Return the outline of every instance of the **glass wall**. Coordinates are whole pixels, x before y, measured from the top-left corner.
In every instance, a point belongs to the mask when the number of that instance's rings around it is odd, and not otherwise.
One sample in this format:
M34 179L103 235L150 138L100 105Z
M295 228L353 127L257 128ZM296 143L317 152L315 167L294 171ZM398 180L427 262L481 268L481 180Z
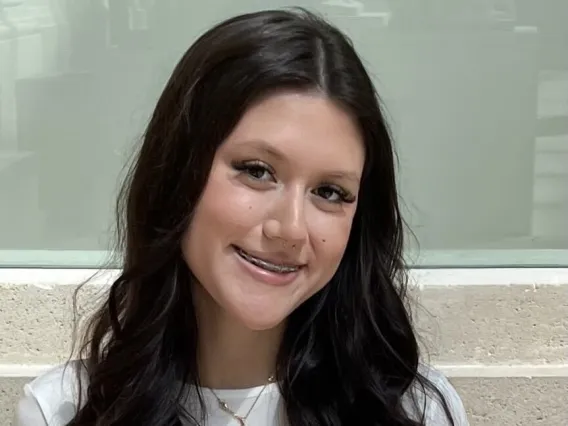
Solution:
M238 13L270 7L300 5L323 14L347 32L363 56L387 108L399 152L401 194L405 214L416 238L408 246L408 259L416 266L503 266L568 265L568 24L568 2L564 0L420 0L329 0L325 1L233 0L0 0L0 264L7 266L95 266L105 259L112 227L112 211L121 168L139 138L156 99L176 61L197 36L215 22Z

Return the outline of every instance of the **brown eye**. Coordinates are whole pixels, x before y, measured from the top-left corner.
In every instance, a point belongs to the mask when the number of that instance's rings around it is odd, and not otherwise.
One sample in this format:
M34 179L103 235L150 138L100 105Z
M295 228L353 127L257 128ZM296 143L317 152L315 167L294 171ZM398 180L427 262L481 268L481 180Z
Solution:
M333 201L335 202L340 199L339 194L333 189L329 187L321 187L316 190L316 194L322 198L323 198L329 201Z
M256 161L250 161L233 164L233 168L241 173L246 175L249 178L255 181L275 181L274 175L274 171L267 165L262 162L254 160Z
M334 185L325 185L318 188L314 191L314 194L329 202L334 203L352 203L356 200L350 193L342 188L338 187Z
M263 180L268 176L270 175L269 171L264 167L254 165L256 166L248 166L246 172L253 178L259 180Z

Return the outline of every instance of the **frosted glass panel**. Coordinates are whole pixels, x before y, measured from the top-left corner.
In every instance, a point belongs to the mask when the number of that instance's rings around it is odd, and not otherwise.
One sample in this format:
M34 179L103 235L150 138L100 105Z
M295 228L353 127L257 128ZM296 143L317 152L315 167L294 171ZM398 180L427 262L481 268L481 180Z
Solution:
M408 259L418 265L442 266L493 265L568 265L568 24L568 2L564 0L427 0L323 1L211 0L204 2L181 0L0 0L0 265L91 266L104 260L109 241L114 200L121 168L142 131L158 94L183 51L210 25L232 15L261 8L300 5L321 12L347 32L367 64L387 108L400 158L400 183L405 215L417 239L408 245Z

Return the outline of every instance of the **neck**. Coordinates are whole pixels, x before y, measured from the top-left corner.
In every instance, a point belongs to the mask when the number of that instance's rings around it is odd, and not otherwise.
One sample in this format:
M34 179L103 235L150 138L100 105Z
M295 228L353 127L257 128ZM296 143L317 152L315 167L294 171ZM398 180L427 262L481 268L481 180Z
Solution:
M199 335L197 357L201 386L216 389L233 389L246 388L264 385L275 372L276 360L283 330L283 325L274 329L257 331L249 329L241 323L228 315L198 283L194 289L194 301L197 316Z

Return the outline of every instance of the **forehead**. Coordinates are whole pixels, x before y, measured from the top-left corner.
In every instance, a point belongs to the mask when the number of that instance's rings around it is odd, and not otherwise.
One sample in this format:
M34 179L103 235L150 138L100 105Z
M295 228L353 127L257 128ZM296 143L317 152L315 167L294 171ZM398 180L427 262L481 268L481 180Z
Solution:
M312 168L333 169L339 168L360 175L363 167L364 159L364 145L360 131L350 114L331 100L319 94L286 92L274 94L261 100L247 110L227 140L227 144L234 147L246 146L254 142L261 142L267 150L272 150L285 156L289 160L296 161Z

